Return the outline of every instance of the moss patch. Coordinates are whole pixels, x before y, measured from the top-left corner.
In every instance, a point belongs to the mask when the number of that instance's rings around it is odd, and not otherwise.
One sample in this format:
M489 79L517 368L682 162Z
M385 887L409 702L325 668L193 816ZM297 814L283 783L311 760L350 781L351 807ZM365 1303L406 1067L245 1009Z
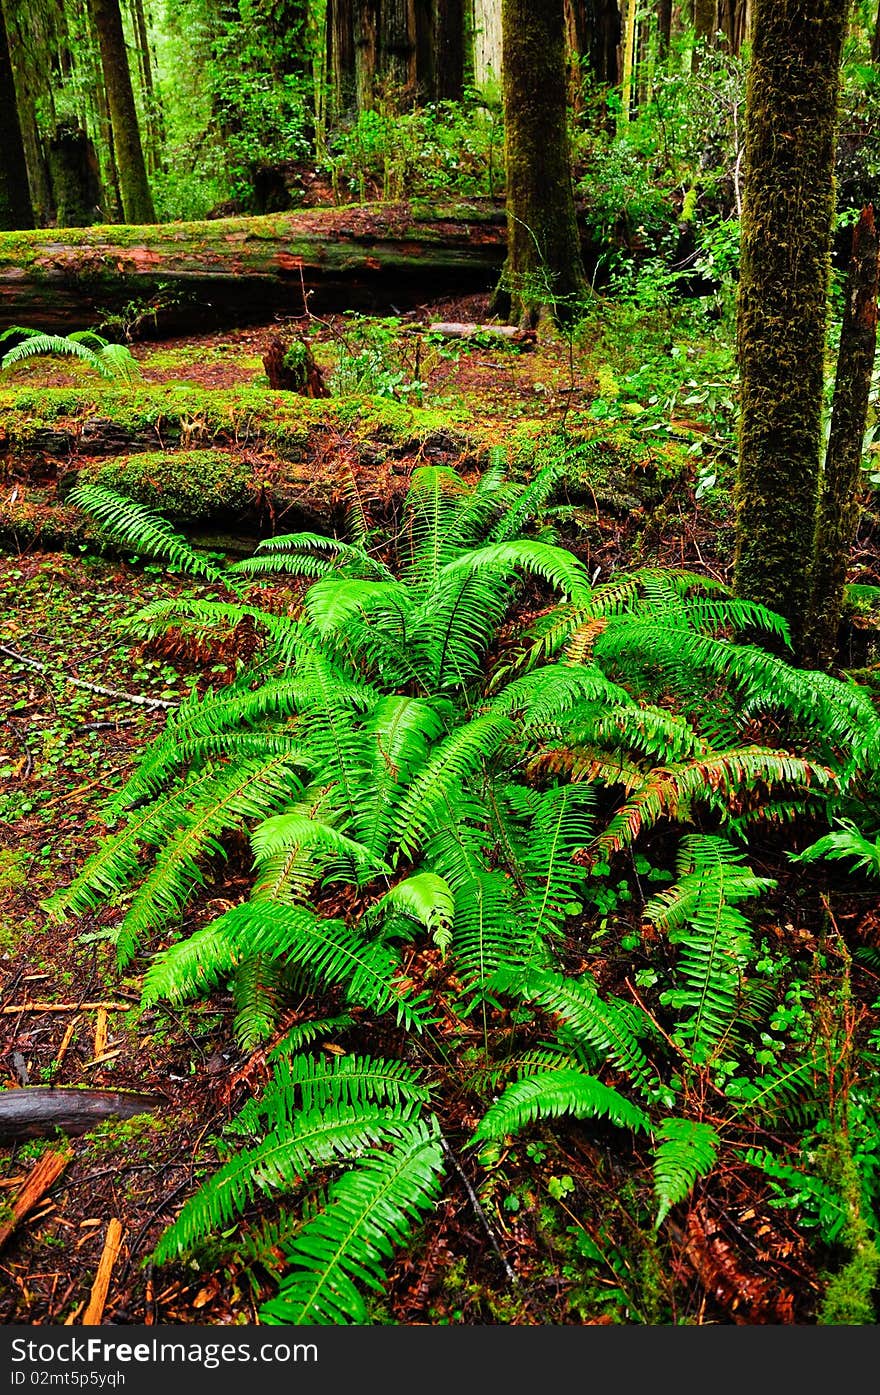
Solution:
M81 472L83 479L111 488L174 519L194 521L210 517L219 512L243 507L250 497L253 467L237 453L215 449L184 450L139 453L92 462Z

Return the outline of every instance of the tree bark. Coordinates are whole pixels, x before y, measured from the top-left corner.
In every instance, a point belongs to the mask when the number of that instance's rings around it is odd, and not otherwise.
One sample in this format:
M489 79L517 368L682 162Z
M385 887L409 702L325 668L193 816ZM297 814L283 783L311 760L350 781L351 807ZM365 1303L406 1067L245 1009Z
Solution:
M352 109L356 99L354 24L352 9L352 0L330 0L327 28L328 40L328 70L330 77L331 100L330 104L331 112L337 116Z
M880 3L878 5L871 45L871 60L875 63L880 62Z
M59 228L91 226L99 220L101 191L97 159L93 144L84 130L78 127L64 125L57 127L47 144L47 155Z
M156 222L145 163L118 0L91 0L92 13L99 41L104 79L107 95L125 221L132 225Z
M64 331L94 322L133 299L156 303L156 319L145 326L163 332L196 324L215 326L258 322L273 314L302 315L306 307L320 311L353 308L391 313L392 308L421 303L431 294L488 290L496 279L505 257L505 218L501 207L488 202L464 206L426 207L390 203L373 209L357 207L119 230L109 227L68 231L61 246L55 233L35 232L14 237L7 252L0 234L0 328L23 323L49 331Z
M573 318L586 287L573 195L567 123L563 0L549 0L537 7L528 0L503 0L505 153L508 256L494 305L509 321L530 329L536 325L543 308L549 309L559 323Z
M464 41L464 0L434 0L433 30L434 64L433 94L436 100L460 101L463 95L465 46Z
M49 223L54 215L50 180L37 118L37 108L51 90L49 80L49 49L36 43L30 15L24 0L3 0L7 37L14 81L15 95L25 156L31 203L37 224Z
M375 100L375 85L378 67L379 0L354 0L353 31L355 57L356 97L358 111L371 110Z
M673 4L671 0L657 0L656 14L657 22L658 56L663 63L668 59L671 40Z
M11 64L5 18L0 6L0 229L11 230L34 228L34 218L29 189L23 142Z
M694 39L695 43L692 59L692 67L695 72L699 65L701 45L709 44L713 42L717 27L717 0L694 0L693 8L694 26Z
M388 78L395 89L394 95L402 110L413 104L416 92L416 20L413 0L381 0L380 9L381 22L380 33L380 59L382 76Z
M473 80L475 88L484 89L501 80L503 64L502 15L502 0L474 0L473 51Z
M742 258L738 303L738 348L741 382L741 402L735 578L737 594L775 609L789 620L798 643L808 604L818 486L831 235L835 206L833 168L836 135L840 60L848 9L847 0L758 0L755 9L753 49L747 90L743 176Z
M813 664L828 668L833 663L843 604L847 565L858 523L862 446L865 431L877 335L878 253L880 249L872 205L863 209L854 230L839 348L828 445L818 507L805 648Z

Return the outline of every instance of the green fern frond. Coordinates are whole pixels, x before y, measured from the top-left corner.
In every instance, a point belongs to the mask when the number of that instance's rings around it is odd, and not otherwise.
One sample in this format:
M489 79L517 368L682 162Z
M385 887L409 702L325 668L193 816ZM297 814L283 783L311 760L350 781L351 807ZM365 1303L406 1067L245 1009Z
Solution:
M281 1284L278 1295L260 1308L260 1320L272 1324L335 1324L363 1322L367 1310L356 1283L380 1290L386 1264L395 1246L404 1243L424 1214L437 1203L444 1157L435 1121L410 1124L387 1151L367 1151L357 1166L331 1186L325 1209L303 1225L288 1249L287 1258L292 1268Z
M191 785L183 785L177 804L179 824L157 858L155 866L140 887L118 933L116 944L119 964L125 965L136 951L144 935L177 913L204 879L200 861L208 855L226 856L221 837L227 831L241 828L249 819L264 818L292 799L302 787L297 774L288 767L283 753L261 761L247 761L213 772L208 779L197 782L196 798L188 807L185 801Z
M420 1070L398 1060L351 1055L328 1058L303 1054L286 1056L279 1044L270 1055L275 1063L272 1078L261 1098L249 1100L239 1114L235 1126L242 1132L256 1134L265 1129L279 1130L301 1110L309 1113L342 1103L355 1107L369 1104L388 1105L398 1122L404 1122L430 1102L432 1090L423 1082Z
M233 976L233 996L236 1010L232 1028L235 1040L242 1051L251 1052L272 1036L282 1007L285 982L285 967L276 960L256 954L243 957Z
M532 969L526 976L502 971L495 975L494 986L501 991L511 992L557 1016L577 1040L581 1040L602 1059L609 1061L630 1078L640 1091L650 1098L659 1092L659 1082L652 1072L632 1025L632 1010L630 1006L602 999L588 975L576 980L542 969Z
M394 913L411 919L424 926L444 957L451 944L455 910L454 892L443 878L432 872L420 872L401 881L375 903L371 911L371 917Z
M20 362L36 356L63 356L74 357L106 379L123 379L131 382L139 373L139 366L127 346L109 342L93 332L81 331L64 336L17 328L6 331L4 337L26 333L29 337L5 353L0 361L0 369L5 370Z
M753 954L749 924L736 907L737 902L758 896L776 884L773 880L755 877L742 863L742 855L723 839L696 834L683 840L678 859L679 882L650 899L644 914L669 935L669 940L680 948L676 968L677 986L661 994L661 1001L689 1014L677 1027L676 1038L687 1043L687 1051L695 1062L702 1065L730 1032L741 1005L745 970Z
M261 901L246 902L227 911L213 923L213 930L227 940L242 954L261 954L305 969L316 983L326 986L340 983L350 1001L378 1013L393 1012L399 1022L419 1032L427 1021L428 1009L420 998L408 997L397 980L398 964L393 953L385 943L367 940L340 921L318 918L309 909ZM178 956L182 947L173 946L158 957L145 979L144 1001L148 1003L164 997L176 1002L190 990L191 980L178 973Z
M272 1048L267 1057L272 1062L282 1057L297 1055L305 1047L310 1045L322 1038L345 1030L353 1025L354 1019L350 1014L344 1013L329 1017L309 1020L295 1024Z
M316 1166L326 1166L347 1157L401 1129L405 1120L396 1119L386 1105L337 1103L312 1114L297 1115L277 1131L271 1131L255 1146L243 1149L215 1173L185 1205L171 1227L163 1234L154 1253L154 1262L163 1264L191 1250L205 1236L230 1224L260 1193L269 1195L293 1191Z
M654 1227L658 1229L672 1207L690 1195L697 1181L710 1172L715 1165L720 1141L717 1131L708 1124L680 1118L667 1118L657 1127L656 1134L659 1139L654 1152L654 1183L658 1206Z
M561 1068L533 1074L509 1086L482 1118L470 1142L501 1138L519 1131L541 1118L570 1114L579 1119L604 1118L619 1126L645 1131L651 1126L647 1115L623 1096L597 1079L578 1070Z
M855 824L848 820L838 818L839 830L823 836L799 854L787 853L789 860L794 863L809 863L825 858L830 859L854 858L853 870L861 870L880 877L880 837L872 842L863 836Z
M70 492L69 501L94 518L104 533L140 554L164 558L174 565L192 574L213 581L224 581L224 573L211 562L194 551L166 520L140 505L100 485L82 484Z

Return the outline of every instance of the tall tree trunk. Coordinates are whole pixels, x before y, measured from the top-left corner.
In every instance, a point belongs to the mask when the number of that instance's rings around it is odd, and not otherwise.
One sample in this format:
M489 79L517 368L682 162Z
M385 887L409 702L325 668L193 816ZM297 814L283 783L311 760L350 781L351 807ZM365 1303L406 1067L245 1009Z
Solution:
M57 212L58 226L62 228L91 226L99 219L101 191L98 162L94 147L85 130L72 124L60 124L47 143L47 154Z
M132 18L136 34L146 131L146 152L149 168L153 173L159 168L162 137L162 112L156 98L149 34L143 0L132 0Z
M35 30L32 14L24 0L3 0L7 39L12 69L16 102L25 157L31 204L36 221L41 224L49 223L54 215L50 177L37 117L38 108L51 93L50 71L51 47L44 39L41 26Z
M828 445L817 514L809 614L806 627L806 648L811 661L823 667L832 666L842 611L847 565L857 526L859 511L858 487L877 335L878 238L872 205L864 208L854 230L837 366Z
M501 79L503 63L502 50L502 0L474 0L473 11L473 81L476 88L481 89Z
M534 327L543 308L549 308L558 321L571 318L586 287L573 196L567 123L563 0L545 0L538 6L530 0L502 0L503 37L505 142L508 256L494 304L512 322Z
M746 104L743 179L742 260L738 302L738 345L741 392L737 535L735 578L738 595L763 603L787 617L798 640L808 605L819 469L831 235L835 206L833 173L841 48L846 29L848 0L757 0Z
M355 55L356 93L358 111L370 110L374 106L377 69L379 19L379 0L354 0L353 32Z
M330 0L328 19L328 71L330 76L331 108L333 114L338 115L351 109L355 102L356 87L355 74L354 24L351 0Z
M34 217L28 182L21 128L14 86L5 18L0 7L0 230L20 230L34 227Z
M673 4L671 0L657 0L656 12L657 26L658 56L663 63L668 59L671 40Z
M463 95L465 46L464 23L464 0L434 0L434 83L433 92L436 100L460 101Z
M878 4L871 47L871 60L875 63L880 62L880 4Z
M124 218L130 225L156 222L144 158L119 5L119 0L91 0L92 12L99 43L120 184Z
M695 44L692 59L692 66L695 72L699 65L701 46L712 43L717 29L717 0L694 0L693 7L694 38Z
M417 81L416 66L416 21L414 0L381 0L380 56L383 75L387 77L398 91L400 102L403 107L411 105L415 97Z

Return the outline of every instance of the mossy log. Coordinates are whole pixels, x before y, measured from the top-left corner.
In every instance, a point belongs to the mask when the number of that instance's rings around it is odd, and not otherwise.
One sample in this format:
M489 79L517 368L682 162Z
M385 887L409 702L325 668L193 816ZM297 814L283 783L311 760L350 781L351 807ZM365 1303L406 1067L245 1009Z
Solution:
M106 1119L126 1119L143 1112L154 1112L166 1102L159 1096L125 1091L93 1090L68 1087L46 1087L35 1086L0 1091L0 1144L5 1145L27 1139L51 1137L60 1132L68 1136L80 1136Z
M141 333L168 333L177 329L260 322L275 315L303 315L307 306L318 313L342 309L390 313L445 293L477 292L493 286L507 249L503 206L485 200L462 206L437 207L402 202L199 222L143 226L106 226L0 234L0 328L21 324L57 333L100 323L112 315L139 319Z

